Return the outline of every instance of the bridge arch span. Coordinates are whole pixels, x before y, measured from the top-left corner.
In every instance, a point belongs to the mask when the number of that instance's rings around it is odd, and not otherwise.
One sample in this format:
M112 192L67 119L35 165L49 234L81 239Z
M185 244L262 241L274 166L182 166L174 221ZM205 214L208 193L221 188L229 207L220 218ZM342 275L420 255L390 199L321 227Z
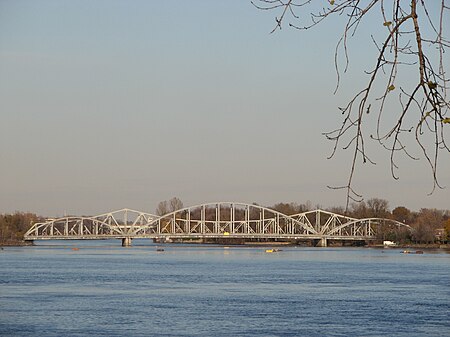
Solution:
M307 224L315 229L317 233L323 235L328 232L332 229L347 223L357 220L357 219L343 215L317 209L317 210L308 211L301 213L290 215L295 219L297 219L302 222Z
M239 202L211 202L188 207L163 215L149 223L147 228L141 228L134 233L137 235L167 235L171 234L181 236L185 235L194 236L206 236L257 237L263 235L312 235L317 234L316 230L311 226L298 220L272 209L258 205Z
M25 233L24 237L26 240L45 239L65 239L70 238L77 239L122 238L129 235L137 229L141 228L158 217L154 215L125 208L123 209L94 216L69 216L53 219L48 219L47 221L36 223Z
M362 219L355 219L346 223L344 223L331 229L326 235L352 236L364 236L369 237L375 236L379 228L386 225L391 226L393 225L399 228L402 227L407 229L412 232L413 228L410 226L392 219L382 218L366 218Z

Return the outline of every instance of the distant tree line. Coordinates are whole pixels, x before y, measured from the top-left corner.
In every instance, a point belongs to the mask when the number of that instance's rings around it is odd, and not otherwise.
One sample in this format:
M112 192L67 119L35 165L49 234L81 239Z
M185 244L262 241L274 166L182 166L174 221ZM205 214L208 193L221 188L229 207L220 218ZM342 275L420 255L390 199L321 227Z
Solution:
M38 217L36 214L30 213L17 212L13 214L0 214L0 245L16 244L23 241L23 237L26 232L31 226L32 224L43 220L43 218Z
M169 200L165 200L158 203L158 205L156 209L156 215L160 216L183 208L184 207L182 202L178 197L174 197Z

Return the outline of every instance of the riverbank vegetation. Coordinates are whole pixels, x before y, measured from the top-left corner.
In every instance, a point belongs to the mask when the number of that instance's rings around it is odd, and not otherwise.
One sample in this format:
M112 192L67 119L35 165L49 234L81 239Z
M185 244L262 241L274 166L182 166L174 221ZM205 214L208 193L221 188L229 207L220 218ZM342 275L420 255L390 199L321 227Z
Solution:
M23 240L23 236L33 223L34 223L45 219L38 217L36 214L30 213L17 212L13 214L0 214L0 245L13 245L26 244Z

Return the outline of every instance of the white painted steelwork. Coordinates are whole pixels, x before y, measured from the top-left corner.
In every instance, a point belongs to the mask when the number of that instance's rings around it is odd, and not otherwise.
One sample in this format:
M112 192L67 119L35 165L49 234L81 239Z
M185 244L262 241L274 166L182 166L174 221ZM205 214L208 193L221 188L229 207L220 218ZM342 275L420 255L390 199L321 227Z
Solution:
M25 240L64 239L97 239L118 238L122 239L143 238L163 239L176 238L225 238L258 239L277 239L296 240L309 239L328 240L372 240L376 238L377 229L386 225L406 228L412 231L411 227L393 220L373 218L367 219L357 219L338 214L320 210L311 211L293 215L287 215L268 208L257 205L235 202L215 202L184 208L159 217L155 215L128 209L124 209L91 217L65 217L34 224L24 236Z
M148 226L148 223L159 217L155 215L129 209L123 209L95 216L71 216L55 219L50 219L44 222L36 223L28 230L24 236L24 240L55 239L90 239L121 238L128 237L134 232L144 226Z

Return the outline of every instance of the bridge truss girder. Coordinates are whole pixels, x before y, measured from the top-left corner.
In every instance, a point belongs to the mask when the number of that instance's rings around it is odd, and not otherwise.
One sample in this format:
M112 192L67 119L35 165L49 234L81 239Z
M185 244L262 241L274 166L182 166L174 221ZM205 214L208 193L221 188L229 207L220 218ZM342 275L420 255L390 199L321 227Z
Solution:
M71 216L55 219L51 219L42 223L35 223L26 233L24 238L29 240L44 239L86 239L90 238L94 239L111 238L122 238L128 236L137 230L148 225L148 223L157 218L157 216L150 214L129 209L122 209L120 210L91 217L75 217Z
M240 203L228 202L223 202L219 203L211 203L182 209L162 216L143 228L135 232L136 235L164 235L168 234L181 235L196 235L200 234L205 235L227 236L238 235L268 235L266 236L287 234L292 235L306 235L317 234L314 228L295 219L286 215L270 209L259 206Z
M255 205L233 202L219 202L198 205L181 209L159 217L155 215L128 209L124 209L91 217L65 217L34 224L25 235L25 240L55 239L97 239L120 238L247 238L300 240L305 239L355 240L372 240L376 238L378 228L387 224L398 227L403 226L412 231L411 227L389 219L358 219L320 210L306 212L289 216L271 209Z

